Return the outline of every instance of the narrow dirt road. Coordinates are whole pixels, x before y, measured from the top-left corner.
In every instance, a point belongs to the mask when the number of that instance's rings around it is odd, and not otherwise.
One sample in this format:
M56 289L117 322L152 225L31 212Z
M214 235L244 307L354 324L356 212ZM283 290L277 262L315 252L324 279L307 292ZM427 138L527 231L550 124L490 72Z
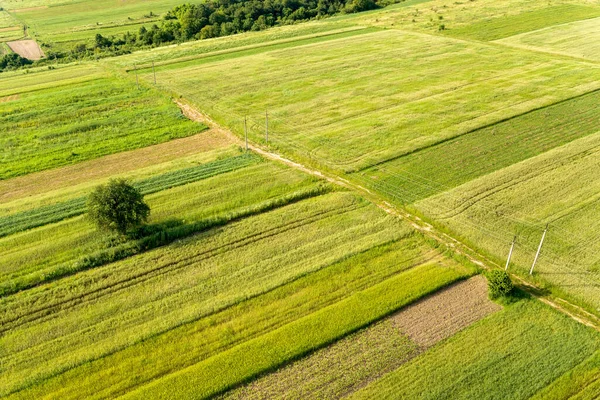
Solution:
M471 262L486 270L500 268L498 264L490 260L475 250L445 233L439 231L418 217L396 207L385 201L375 193L363 187L338 176L327 174L283 157L278 154L248 142L248 148L266 158L283 163L291 167L326 180L332 183L352 190L359 193L387 213L406 220L417 230L428 236L457 253L465 257ZM575 320L600 332L600 318L571 303L564 299L540 293L542 289L511 273L512 279L517 282L519 287L546 304ZM175 101L186 117L194 121L205 123L212 129L219 131L241 146L245 146L245 142L230 131L222 127L209 117L196 109L182 98Z

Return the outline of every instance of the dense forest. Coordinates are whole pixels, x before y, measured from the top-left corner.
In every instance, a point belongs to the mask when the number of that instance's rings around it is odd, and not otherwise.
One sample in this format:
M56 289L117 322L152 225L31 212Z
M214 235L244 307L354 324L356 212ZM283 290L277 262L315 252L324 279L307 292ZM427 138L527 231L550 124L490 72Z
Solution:
M73 49L71 56L77 58L86 55L108 53L112 55L131 51L136 48L230 35L242 32L263 30L270 27L325 17L340 13L352 13L374 9L399 1L389 0L209 0L200 4L186 4L178 6L166 13L160 25L156 24L149 28L143 27L136 33L129 33L119 36L106 37L97 34L92 48L81 43Z

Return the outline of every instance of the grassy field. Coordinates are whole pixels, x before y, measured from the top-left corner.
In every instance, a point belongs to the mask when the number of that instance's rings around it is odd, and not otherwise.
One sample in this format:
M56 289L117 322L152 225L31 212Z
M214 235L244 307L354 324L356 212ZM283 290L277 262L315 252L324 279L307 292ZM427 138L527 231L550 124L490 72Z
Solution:
M550 224L549 233L539 263L536 267L536 276L589 305L596 311L600 310L600 299L597 293L600 277L598 238L599 227L597 221L599 173L597 161L600 142L600 134L596 133L512 166L471 181L448 191L416 203L416 208L501 260L505 257L513 235L518 235L518 245L515 251L513 271L526 274L532 262L545 224Z
M558 24L590 18L597 16L600 11L598 3L592 0L551 0L543 3L524 0L482 0L467 2L448 0L433 0L425 2L408 2L386 8L385 10L369 13L350 18L356 23L388 28L418 31L424 33L487 41L509 36Z
M554 54L570 56L596 61L600 61L600 19L596 18L551 27L544 29L511 37L498 41L498 43L516 47L538 51L543 51Z
M465 133L478 127L596 88L599 67L549 59L543 56L438 37L394 31L384 31L242 57L229 54L230 59L210 63L197 61L187 66L179 64L157 68L158 85L194 101L201 109L242 135L244 114L250 117L250 137L259 142L264 142L264 111L269 110L270 143L278 148L335 168L351 171L365 167ZM264 65L269 65L268 73L263 72ZM300 56L304 60L302 64L296 63Z
M395 371L368 386L350 398L367 399L372 398L451 399L527 399L594 353L600 343L598 334L535 300L524 299L477 323L400 367Z
M113 153L142 147L198 133L207 128L186 119L168 97L148 88L137 90L134 82L110 76L98 77L92 72L90 77L84 73L79 83L52 81L51 87L34 91L28 84L31 78L15 79L0 83L2 95L15 96L13 100L0 103L0 115L2 119L0 145L7 150L0 163L0 180L86 160ZM62 76L69 77L68 71L61 71ZM55 78L59 74L50 74ZM38 82L43 88L43 82Z
M81 273L41 287L31 289L2 299L2 324L5 334L0 338L3 371L1 381L2 393L6 394L58 373L122 349L188 322L193 321L275 288L351 255L405 236L409 229L373 206L351 194L334 193L301 202L237 222L125 260Z
M600 99L600 91L594 92L527 113L497 124L476 130L470 133L362 171L351 176L363 185L374 190L397 202L408 204L448 190L469 181L535 156L583 137L597 133L599 128L596 122L600 117L600 111L597 106Z
M157 228L179 230L194 230L194 224L198 224L201 229L205 224L220 223L269 207L273 201L289 202L306 192L306 197L320 185L315 179L270 163L258 163L250 159L246 166L230 173L223 169L223 174L171 189L160 191L146 197L152 211L149 223ZM62 275L68 275L86 268L87 259L106 252L110 253L128 245L119 242L116 237L98 234L92 224L82 216L10 236L0 239L0 270L1 292L8 293L35 285ZM14 229L10 222L15 220L10 215L4 218L8 223L6 229ZM67 218L72 209L62 206L58 211L65 213ZM40 226L48 222L41 213ZM53 207L48 205L40 211ZM46 240L50 235L54 241ZM71 205L72 200L67 202L67 206ZM75 197L76 203L81 198Z

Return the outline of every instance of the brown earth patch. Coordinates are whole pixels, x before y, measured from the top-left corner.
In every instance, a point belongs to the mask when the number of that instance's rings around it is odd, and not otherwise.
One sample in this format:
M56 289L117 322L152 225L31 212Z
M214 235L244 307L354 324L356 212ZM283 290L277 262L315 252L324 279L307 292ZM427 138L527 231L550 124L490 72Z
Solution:
M82 183L91 180L109 177L113 175L130 171L177 159L186 156L227 146L231 144L230 140L219 132L210 129L200 134L130 151L118 153L64 167L35 173L2 181L0 179L0 203L7 202L15 199L38 194Z
M487 280L482 276L477 276L468 280L455 284L436 293L402 310L391 318L395 326L420 346L427 348L442 340L447 338L475 322L492 313L501 309L502 307L488 299Z
M21 96L17 94L13 95L4 97L0 97L0 103L4 103L16 100Z
M20 40L16 41L7 42L7 44L11 50L21 56L30 60L38 60L44 57L44 53L39 46L36 41L32 40Z

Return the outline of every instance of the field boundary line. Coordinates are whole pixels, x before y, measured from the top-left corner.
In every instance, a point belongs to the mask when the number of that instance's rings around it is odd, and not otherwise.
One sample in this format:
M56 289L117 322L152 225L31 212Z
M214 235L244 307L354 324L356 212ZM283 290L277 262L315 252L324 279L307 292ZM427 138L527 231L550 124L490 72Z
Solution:
M248 141L248 149L268 159L279 162L357 193L388 214L406 220L413 228L458 254L465 257L469 261L485 270L497 269L501 266L459 240L446 233L441 232L429 223L403 209L399 209L383 199L379 195L364 187L332 173L327 173L311 168ZM600 318L578 306L560 297L553 295L543 294L542 289L520 277L514 274L510 274L512 278L518 282L518 286L532 296L572 319L600 332ZM229 130L221 126L207 115L199 111L186 100L182 98L174 100L186 117L198 122L203 122L211 128L219 131L241 146L245 144L242 139ZM560 301L563 305L558 304Z

